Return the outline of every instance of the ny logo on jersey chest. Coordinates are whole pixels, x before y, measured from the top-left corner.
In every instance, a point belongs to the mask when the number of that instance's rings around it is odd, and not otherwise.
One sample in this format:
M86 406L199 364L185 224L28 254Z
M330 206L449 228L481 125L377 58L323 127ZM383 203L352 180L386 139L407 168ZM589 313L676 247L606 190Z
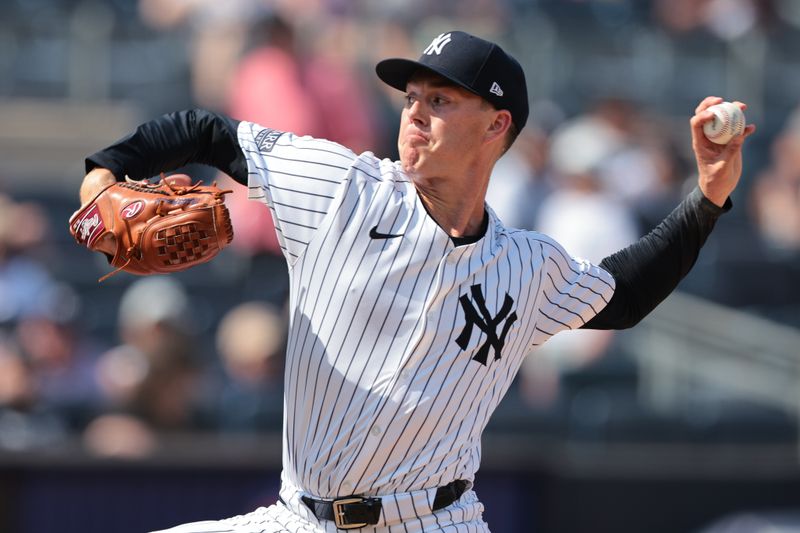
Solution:
M500 360L506 337L512 325L517 319L517 313L510 311L515 301L506 293L502 307L493 318L490 312L486 306L485 299L481 291L481 284L471 286L470 290L472 297L472 302L467 294L462 295L459 300L465 315L466 323L456 341L461 350L467 350L472 334L473 326L477 326L481 331L485 333L487 338L474 357L473 360L487 366L488 355L490 348L494 348L494 360ZM498 337L497 330L502 320L506 320Z

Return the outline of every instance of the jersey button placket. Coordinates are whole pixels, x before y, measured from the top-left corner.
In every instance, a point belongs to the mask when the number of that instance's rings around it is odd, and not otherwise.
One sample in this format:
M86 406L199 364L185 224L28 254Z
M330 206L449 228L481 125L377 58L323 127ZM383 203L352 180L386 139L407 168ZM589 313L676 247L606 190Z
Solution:
M462 246L455 248L449 252L446 258L446 263L451 264L451 265L457 263L467 252L468 246Z

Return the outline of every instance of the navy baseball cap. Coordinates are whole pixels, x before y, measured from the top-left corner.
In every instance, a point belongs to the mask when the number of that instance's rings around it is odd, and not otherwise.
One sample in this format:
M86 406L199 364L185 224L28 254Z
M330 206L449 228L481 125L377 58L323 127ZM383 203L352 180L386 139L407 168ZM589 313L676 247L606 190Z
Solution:
M495 108L508 110L517 129L521 131L525 125L529 114L527 89L524 73L519 63L496 44L461 31L451 31L438 35L423 52L418 61L399 58L391 58L380 61L376 66L377 75L382 81L395 88L405 92L407 82L417 70L424 69L435 73L479 96L491 103Z

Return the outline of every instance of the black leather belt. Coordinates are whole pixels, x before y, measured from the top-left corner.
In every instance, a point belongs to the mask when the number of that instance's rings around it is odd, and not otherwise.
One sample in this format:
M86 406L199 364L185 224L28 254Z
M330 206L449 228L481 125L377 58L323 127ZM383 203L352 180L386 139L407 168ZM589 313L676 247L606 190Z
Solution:
M345 497L332 500L321 500L306 496L301 496L302 500L305 504L318 519L333 521L338 529L344 530L355 529L378 523L382 507L381 498L367 498L356 496ZM464 480L456 480L444 486L437 488L432 509L434 511L445 508L459 499L463 493L473 486L471 482Z

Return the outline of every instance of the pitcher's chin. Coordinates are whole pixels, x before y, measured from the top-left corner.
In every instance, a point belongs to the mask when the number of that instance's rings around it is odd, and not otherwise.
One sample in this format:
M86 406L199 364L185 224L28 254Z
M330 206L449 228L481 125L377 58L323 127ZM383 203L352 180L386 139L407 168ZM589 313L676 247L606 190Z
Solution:
M407 146L401 147L400 156L401 164L403 169L407 174L411 175L418 172L421 161L421 154L417 149Z

